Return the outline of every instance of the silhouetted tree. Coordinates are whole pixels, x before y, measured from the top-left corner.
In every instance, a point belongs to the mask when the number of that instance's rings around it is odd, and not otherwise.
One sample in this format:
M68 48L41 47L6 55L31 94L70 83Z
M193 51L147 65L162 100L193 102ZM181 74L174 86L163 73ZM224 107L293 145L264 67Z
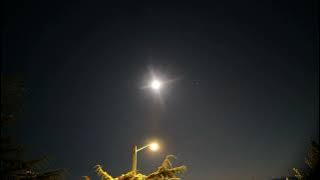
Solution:
M307 180L317 178L319 178L318 170L319 166L319 153L320 147L319 149L319 144L314 141L312 141L311 144L309 151L305 159L306 168L303 170L297 168L293 168L293 172L295 177L300 180Z
M45 160L45 158L41 158L33 160L27 160L23 159L22 154L24 150L23 146L14 142L10 136L5 136L5 133L3 131L4 127L15 120L18 113L21 112L22 106L23 85L22 80L19 76L15 75L5 75L1 74L1 108L0 131L0 180L12 180L35 179L61 179L63 174L62 175L63 170L57 170L46 172L36 172L35 168L37 165Z

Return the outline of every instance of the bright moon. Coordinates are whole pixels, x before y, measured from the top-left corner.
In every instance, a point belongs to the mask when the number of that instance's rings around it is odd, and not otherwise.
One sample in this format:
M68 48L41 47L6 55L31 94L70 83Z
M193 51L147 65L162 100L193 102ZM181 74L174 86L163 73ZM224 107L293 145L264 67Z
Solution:
M155 90L159 90L161 88L162 84L159 80L153 80L151 83L151 88Z
M157 151L159 149L159 145L156 143L152 143L150 146L150 150L155 151Z

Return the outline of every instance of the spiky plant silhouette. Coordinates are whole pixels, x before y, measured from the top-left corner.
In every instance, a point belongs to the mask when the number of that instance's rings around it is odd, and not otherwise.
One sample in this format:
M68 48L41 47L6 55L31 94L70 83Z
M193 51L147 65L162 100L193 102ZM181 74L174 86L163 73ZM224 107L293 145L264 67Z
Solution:
M131 171L114 178L104 170L103 169L101 165L96 165L95 168L97 175L103 180L178 180L182 179L178 177L178 175L186 171L188 167L184 166L173 167L170 159L177 158L173 155L168 155L163 161L156 171L148 175L144 175L139 173L136 174L135 172ZM91 179L87 176L83 176L84 179L88 180Z

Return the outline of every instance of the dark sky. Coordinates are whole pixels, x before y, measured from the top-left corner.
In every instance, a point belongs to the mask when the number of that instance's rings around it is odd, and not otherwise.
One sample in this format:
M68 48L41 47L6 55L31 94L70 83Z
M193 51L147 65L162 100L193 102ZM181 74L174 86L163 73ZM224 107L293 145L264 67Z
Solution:
M157 167L166 154L175 154L178 158L175 164L186 164L190 169L184 176L186 180L202 179L237 180L270 178L289 175L290 169L301 166L310 141L319 140L318 47L318 30L315 1L213 1L209 4L198 1L191 3L166 3L162 1L101 2L87 1L62 2L54 1L6 1L4 8L2 72L21 73L25 81L24 113L15 126L17 139L28 146L33 154L51 156L50 168L67 168L71 179L77 179L83 175L95 176L92 167L100 163L114 176L129 170L131 162L131 149L134 144L141 146L151 139L162 141L161 152L153 153L146 151L139 153L139 169L146 173ZM149 90L141 88L149 77L151 69L167 80L176 79L162 89L161 99Z

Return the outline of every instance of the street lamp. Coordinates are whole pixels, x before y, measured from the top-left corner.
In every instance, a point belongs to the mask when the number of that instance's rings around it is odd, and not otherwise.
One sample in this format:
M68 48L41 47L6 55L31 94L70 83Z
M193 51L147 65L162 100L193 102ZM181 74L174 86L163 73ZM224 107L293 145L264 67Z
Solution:
M137 153L142 150L148 148L152 151L157 151L159 149L159 145L156 143L151 143L149 144L144 146L138 149L136 145L135 145L133 149L132 164L132 171L134 174L135 175L136 175L137 169Z

